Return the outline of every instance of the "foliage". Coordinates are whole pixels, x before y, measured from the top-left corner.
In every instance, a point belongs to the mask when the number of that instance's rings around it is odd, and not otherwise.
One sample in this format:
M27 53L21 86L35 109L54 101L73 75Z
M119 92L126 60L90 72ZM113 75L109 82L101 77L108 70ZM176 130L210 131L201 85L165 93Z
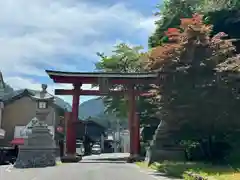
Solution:
M238 30L240 27L239 14L240 12L238 7L238 10L229 10L224 9L220 11L208 12L207 14L209 23L213 24L213 29L212 33L213 35L218 33L219 32L224 32L228 34L229 36L229 38L236 39L240 39L240 34ZM240 43L236 41L237 42L233 42L233 44L238 47L236 47L238 52L240 52Z
M165 74L162 79L161 86L156 86L152 88L155 95L153 103L158 109L159 119L166 121L169 125L169 132L171 137L178 141L183 140L197 141L209 151L204 157L213 160L214 142L221 140L226 140L237 133L239 128L238 117L240 114L236 108L240 103L238 97L236 85L234 79L223 76L215 71L221 72L226 61L230 61L229 57L234 57L234 47L230 41L221 39L225 34L221 33L211 38L209 36L212 26L204 24L202 16L197 14L190 18L182 18L180 26L181 30L176 28L170 28L165 34L169 37L169 42L155 48L149 53L149 59L145 61L147 70L157 70Z
M127 45L122 43L115 46L113 52L112 50L112 55L108 56L102 53L98 53L99 58L100 56L100 60L96 65L96 69L101 71L108 72L117 72L121 73L132 72L139 72L143 69L141 64L139 60L145 53L144 54L143 49L141 46L137 46L131 47ZM106 109L106 113L112 113L116 115L118 117L127 117L127 108L128 110L127 102L125 98L125 95L123 95L116 97L108 96L103 98L105 105ZM109 85L112 89L116 88L120 90L122 90L127 88L121 85L115 86L117 85Z
M166 37L164 33L168 28L179 27L180 23L180 18L189 18L192 14L200 12L205 15L205 22L210 23L214 25L213 34L217 34L219 32L223 31L227 33L231 36L234 34L238 34L236 27L229 26L229 22L234 21L238 21L239 17L240 1L238 0L165 0L163 4L157 6L159 10L156 14L159 18L156 22L156 29L152 36L149 37L149 47L155 47L165 43Z
M141 71L141 64L139 64L139 59L144 53L142 52L143 48L140 46L130 47L127 45L123 43L121 43L115 46L111 56L107 56L103 53L98 53L96 54L100 57L100 61L96 63L96 69L101 71L108 72L118 72L122 73L127 72L137 72Z
M196 1L196 6L189 1L183 1L169 0L164 2L164 6L160 7L159 8L160 13L157 13L159 19L156 23L157 27L155 32L149 39L149 46L153 48L150 54L153 56L149 56L149 60L159 68L163 63L168 61L167 57L168 58L172 59L172 57L161 55L156 62L154 56L159 57L157 56L163 52L170 53L175 53L176 57L177 52L175 52L175 49L182 48L176 44L164 46L164 44L169 43L169 37L164 33L170 28L179 28L181 32L179 17L180 18L185 17L190 17L192 13L197 12L201 12L205 15L203 19L205 24L213 24L213 28L211 28L210 37L214 36L220 32L225 32L228 34L228 38L233 38L240 39L240 35L238 29L240 28L239 17L240 1L228 0L223 0L215 1L217 0L203 1ZM223 99L218 98L222 96L223 90L232 97L238 98L238 86L234 79L221 79L220 83L214 85L216 86L221 85L222 91L216 90L212 87L211 88L216 100L212 100L216 105L216 109L221 106L222 102L229 101L228 95L226 93ZM220 69L224 70L224 68L231 71L235 69L235 71L239 69L239 57L235 56L235 57L229 59L221 64ZM235 106L236 108L236 104L231 106L226 105L226 111L223 107L219 109L222 109L225 113L229 112L228 117L225 118L230 118L233 116L237 116ZM192 94L188 91L181 96L186 99L188 98L192 98L192 96L197 96L206 94L208 89ZM191 111L191 109L187 107L192 105L185 104L180 106L177 110L181 111ZM236 47L236 52L240 54L240 40L231 43ZM199 146L193 148L190 143L189 146L184 146L188 149L195 152L199 147ZM232 140L233 134L230 138L224 138L222 141L231 142L231 145L234 144ZM211 110L208 111L199 109L201 110L198 116L201 117L201 113L206 113L210 114ZM200 149L207 148L204 140L201 144ZM186 132L190 129L191 132L191 125L188 125L188 127L185 131ZM176 113L176 108L173 112L166 111L166 113ZM197 118L193 123L200 121L201 118ZM158 94L158 98L155 98L159 100L163 97ZM195 80L192 80L191 82L194 86ZM211 97L211 95L206 95L205 98ZM206 102L202 102L202 106L204 106ZM189 6L184 6L184 4L189 4ZM198 157L202 154L198 152ZM210 107L214 105L210 105L205 107ZM200 143L194 141L191 143ZM230 103L234 104L234 100ZM232 115L229 111L232 110ZM200 133L199 130L195 132ZM216 129L219 128L212 126ZM232 87L233 91L230 91ZM184 112L180 113L184 115ZM152 101L155 102L154 98ZM163 61L161 61L161 56ZM217 79L219 77L214 77ZM214 92L219 91L214 94ZM224 115L222 118L224 120ZM235 157L235 155L230 155ZM171 87L168 89L171 90ZM176 46L174 49L174 45ZM172 90L173 92L176 90ZM197 117L197 113L195 116Z
M172 177L183 178L186 180L200 179L201 178L196 178L197 176L200 177L204 177L209 179L224 180L236 180L240 178L240 173L238 169L235 169L229 166L218 166L210 164L202 163L183 162L163 161L165 162L158 163L156 162L151 165L150 168L156 170L161 173L165 173L166 176ZM141 166L139 167L147 168L147 167L146 163L142 162L138 162L137 165ZM191 176L195 176L195 178L191 178Z
M240 7L240 1L238 0L206 0L205 3L204 3L202 8L204 12L210 12L226 10L230 10L239 9Z
M107 56L102 53L98 53L100 60L96 65L96 69L101 71L108 72L118 72L123 73L128 72L139 72L144 71L142 60L146 58L146 54L141 46L137 46L131 47L125 44L119 44L115 46L111 56ZM128 106L125 94L117 97L112 96L102 97L105 105L105 111L108 115L108 113L114 114L118 117L123 118L121 119L126 119L128 110ZM137 111L141 113L139 113L140 122L142 126L154 125L157 126L159 121L154 114L155 110L154 106L150 104L146 97L141 97L141 96L136 99ZM137 89L144 91L148 91L149 87L141 85L137 85ZM109 85L112 89L116 88L122 90L127 88L123 86ZM121 122L122 125L128 122Z
M155 15L159 17L159 20L156 21L156 29L153 35L149 37L149 46L151 47L155 47L164 43L166 38L164 33L168 28L177 27L180 25L180 18L186 18L191 17L193 13L200 9L201 6L203 1L197 0L184 0L186 1L180 0L165 0L163 4L164 5L158 5L157 7L159 10Z

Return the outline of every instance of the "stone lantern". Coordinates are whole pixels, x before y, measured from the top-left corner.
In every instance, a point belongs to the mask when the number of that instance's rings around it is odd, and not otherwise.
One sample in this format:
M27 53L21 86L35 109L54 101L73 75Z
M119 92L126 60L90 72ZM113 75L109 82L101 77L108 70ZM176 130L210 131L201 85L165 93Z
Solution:
M47 93L47 85L42 85L42 91L39 93L31 97L36 103L36 117L32 124L31 129L31 133L28 134L28 138L24 140L24 145L19 147L19 153L15 165L16 168L34 168L39 167L56 166L56 150L57 150L55 142L47 124L45 122L46 119L51 110L52 105L54 101L54 96Z
M152 162L159 161L169 160L172 161L183 161L185 158L185 153L183 148L182 148L171 139L168 134L168 131L170 128L167 123L163 120L162 119L156 130L152 140L148 149L147 150L145 160L148 164L149 166Z

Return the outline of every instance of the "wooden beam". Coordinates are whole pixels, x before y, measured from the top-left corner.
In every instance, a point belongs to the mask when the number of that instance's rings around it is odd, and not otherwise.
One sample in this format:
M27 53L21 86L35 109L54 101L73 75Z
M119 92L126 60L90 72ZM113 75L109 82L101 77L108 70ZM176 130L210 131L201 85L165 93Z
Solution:
M79 90L78 89L77 94L82 95L92 95L97 96L112 95L121 95L127 92L125 91L113 91L113 90L106 93L103 93L98 90ZM72 90L59 89L55 89L55 95L73 95L74 93L74 91ZM139 91L135 91L134 94L136 95L140 95L145 93L140 91Z
M102 78L100 77L78 77L58 76L50 76L51 80L52 78L55 83L68 83L73 84L77 83L88 84L98 84L99 78ZM114 84L150 84L155 84L157 81L158 83L158 78L149 77L143 78L122 78L118 77L120 78L109 78L109 83Z

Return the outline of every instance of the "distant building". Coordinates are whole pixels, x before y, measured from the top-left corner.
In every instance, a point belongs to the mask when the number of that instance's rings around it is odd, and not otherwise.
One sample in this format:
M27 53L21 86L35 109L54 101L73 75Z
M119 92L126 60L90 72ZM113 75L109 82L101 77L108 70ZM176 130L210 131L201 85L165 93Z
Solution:
M77 139L83 139L85 135L89 137L91 141L96 142L100 142L101 140L101 136L105 134L105 132L106 128L101 125L90 119L86 119L88 120L80 120L78 121L80 122L76 123L76 127Z
M122 152L126 153L130 152L130 135L129 130L124 130L120 132L120 146L122 150Z
M25 128L35 116L36 112L36 102L31 98L34 94L39 93L39 91L29 90L30 89L25 89L14 91L7 93L3 91L4 87L1 83L3 83L2 74L0 77L0 103L1 101L2 105L0 109L0 146L11 146L10 142L16 138L21 138L25 136L24 133ZM55 103L51 106L51 110L49 114L46 119L46 123L48 124L50 129L52 129L54 135L57 140L58 136L56 129L61 124L62 116L64 116L64 111L71 111L71 106L60 98L55 97Z
M3 101L2 100L3 96L4 98L5 91L5 87L2 74L0 71L0 139L3 139L5 135L5 130L1 128L2 116L4 105Z
M2 116L4 105L4 104L0 99L0 139L3 139L5 135L5 130L1 128Z

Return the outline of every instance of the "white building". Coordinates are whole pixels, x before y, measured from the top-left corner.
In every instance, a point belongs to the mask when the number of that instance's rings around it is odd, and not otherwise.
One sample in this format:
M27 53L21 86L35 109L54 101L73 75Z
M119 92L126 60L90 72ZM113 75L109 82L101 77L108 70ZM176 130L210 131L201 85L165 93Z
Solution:
M122 148L122 152L127 153L131 152L130 151L130 134L128 130L123 130L125 131L121 131L120 134L120 145Z

